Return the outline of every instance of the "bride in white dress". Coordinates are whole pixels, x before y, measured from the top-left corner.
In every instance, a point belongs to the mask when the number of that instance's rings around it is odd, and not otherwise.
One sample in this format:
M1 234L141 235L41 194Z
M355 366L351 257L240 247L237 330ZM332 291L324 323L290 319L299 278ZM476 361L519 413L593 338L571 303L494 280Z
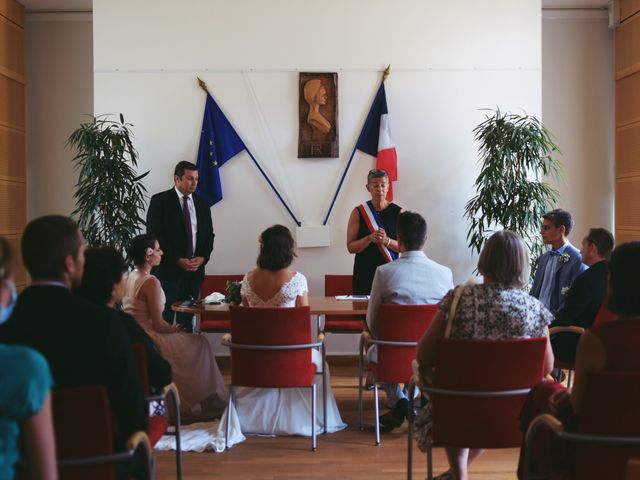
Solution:
M307 279L300 273L288 269L295 255L293 238L286 226L274 225L262 233L259 239L260 251L257 262L258 267L244 276L241 287L242 305L252 307L288 307L309 305ZM280 389L237 387L235 391L235 411L231 412L230 446L245 439L242 433L266 435L312 435L309 420L311 413L311 405L308 390L301 388L292 388ZM327 375L327 432L331 433L344 429L346 425L341 418L330 385L328 368L325 364ZM321 375L316 375L314 380L317 390L316 431L323 431L322 380ZM216 451L224 447L224 441L226 418L229 412L225 410L219 425L217 434ZM322 362L320 352L312 350L312 360L320 371Z

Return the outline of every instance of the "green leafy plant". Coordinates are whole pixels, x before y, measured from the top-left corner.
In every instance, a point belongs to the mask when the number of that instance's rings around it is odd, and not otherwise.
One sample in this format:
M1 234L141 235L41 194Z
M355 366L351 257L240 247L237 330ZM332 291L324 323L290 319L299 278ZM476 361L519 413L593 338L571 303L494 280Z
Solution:
M242 301L241 294L241 282L237 281L227 281L226 283L227 295L224 300L227 303L234 305L240 305Z
M80 228L89 245L110 245L123 252L145 222L141 215L145 207L146 189L141 181L149 172L139 175L136 170L139 155L133 146L131 124L125 122L121 113L118 121L111 120L109 115L93 117L91 122L83 123L69 136L66 145L77 152L72 160L75 170L80 172L74 196L76 200L76 208L71 215L77 218Z
M558 192L542 180L544 176L552 176L558 179L561 175L561 167L556 157L561 151L553 141L551 134L538 119L532 116L502 113L498 108L473 130L476 140L480 143L481 171L474 184L476 195L465 205L465 216L469 222L467 237L470 247L479 253L488 237L497 229L509 229L521 235L529 248L533 267L543 248L538 236L541 217L557 201Z

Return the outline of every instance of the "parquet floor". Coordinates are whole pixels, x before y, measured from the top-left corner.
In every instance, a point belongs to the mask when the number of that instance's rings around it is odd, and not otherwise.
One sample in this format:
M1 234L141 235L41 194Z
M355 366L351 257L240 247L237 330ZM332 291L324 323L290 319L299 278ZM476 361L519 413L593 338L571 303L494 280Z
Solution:
M221 454L211 453L183 453L183 475L185 479L228 479L285 480L304 479L367 480L380 479L389 480L406 478L406 463L407 435L406 424L399 429L382 434L380 447L375 447L373 405L372 393L365 392L365 430L361 431L356 427L357 411L357 367L345 366L332 366L331 371L332 385L343 420L350 425L346 430L332 434L318 436L318 448L314 453L310 449L310 440L306 437L287 437L265 438L248 436L246 441ZM517 449L506 449L486 452L472 467L470 475L473 480L511 480L516 478L515 472L518 453ZM175 479L174 452L157 452L157 478L161 480ZM414 479L421 480L426 477L426 460L424 455L414 446ZM446 459L442 449L435 449L435 473L442 472L446 467Z

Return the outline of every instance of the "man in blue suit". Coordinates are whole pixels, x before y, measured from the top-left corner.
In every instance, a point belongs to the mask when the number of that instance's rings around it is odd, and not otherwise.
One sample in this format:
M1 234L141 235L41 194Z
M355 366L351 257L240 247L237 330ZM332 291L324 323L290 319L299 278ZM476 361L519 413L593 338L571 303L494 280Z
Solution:
M582 263L580 251L572 245L567 238L573 227L572 215L567 211L560 209L555 209L543 215L543 222L541 228L542 241L546 244L551 245L552 249L540 256L532 288L530 294L538 299L555 315L563 307L570 288L577 276L588 268Z

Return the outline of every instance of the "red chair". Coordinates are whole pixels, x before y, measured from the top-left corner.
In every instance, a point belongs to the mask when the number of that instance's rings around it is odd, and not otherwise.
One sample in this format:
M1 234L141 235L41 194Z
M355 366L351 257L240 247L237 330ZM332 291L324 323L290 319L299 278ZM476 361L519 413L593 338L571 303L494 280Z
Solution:
M618 315L610 311L607 306L607 302L605 298L593 322L593 326L595 326L615 320L618 316Z
M576 443L576 468L575 477L582 480L603 479L623 479L629 459L640 457L640 373L603 372L589 374L586 383L586 388L581 411L577 417L576 432L567 432L559 421L553 416L546 414L537 416L530 425L525 438L525 446L524 479L531 478L530 465L531 446L537 432L543 428L549 428L560 438Z
M173 434L176 438L176 472L178 480L182 480L182 464L181 447L180 424L180 414L179 407L180 403L179 394L176 385L172 383L164 387L162 391L151 396L148 378L148 370L145 350L143 345L139 344L132 345L134 358L141 383L146 399L149 404L153 402L162 402L167 410L171 406L171 415L173 419L175 427ZM168 430L169 426L169 422L166 416L152 415L148 421L148 430L147 434L149 438L150 444L153 447Z
M228 315L224 313L218 313L208 312L201 315L199 321L199 331L210 333L226 333L230 332L230 324ZM226 275L206 275L200 289L200 297L204 298L213 292L226 292L226 285L227 281L241 281L245 275L235 274L230 274Z
M350 316L338 315L326 315L324 319L324 324L321 331L325 333L346 334L359 334L366 329L366 324L364 319L359 316L354 315ZM332 275L326 274L324 281L324 296L348 295L352 295L352 275Z
M547 337L530 339L498 340L465 340L443 339L439 340L436 353L436 366L433 387L420 388L427 395L432 405L432 430L427 452L428 478L433 479L432 448L437 446L467 448L509 448L521 446L522 436L519 427L519 417L525 398L531 387L542 380ZM413 377L409 389L408 471L407 478L412 479L412 458L413 398L417 380Z
M311 360L311 350L322 346L321 342L311 343L311 323L309 307L273 308L230 306L231 326L231 338L223 338L223 344L231 348L231 384L229 388L229 407L234 403L234 387L239 386L265 388L309 388L311 393L311 442L312 450L316 449L315 419L316 415L316 386L314 382L314 376L319 373L325 376L325 371L316 372L316 367ZM226 432L226 444L228 449L229 423L229 415L227 415ZM322 399L325 413L326 411L326 399ZM326 432L326 417L324 427Z
M368 332L362 332L359 349L358 425L361 429L363 424L363 381L365 346L370 345L377 345L378 353L378 363L368 363L368 369L374 377L375 421L376 433L376 445L380 444L378 383L408 383L413 374L411 364L415 356L415 351L417 343L429 326L437 312L437 305L411 305L381 304L378 322L378 338L373 339Z
M141 452L145 467L144 478L152 478L151 447L147 435L143 432L135 432L126 442L126 451L115 453L113 448L115 423L110 409L106 391L103 386L56 389L52 391L52 406L60 480L113 480L115 473L114 463L130 460L136 452Z

